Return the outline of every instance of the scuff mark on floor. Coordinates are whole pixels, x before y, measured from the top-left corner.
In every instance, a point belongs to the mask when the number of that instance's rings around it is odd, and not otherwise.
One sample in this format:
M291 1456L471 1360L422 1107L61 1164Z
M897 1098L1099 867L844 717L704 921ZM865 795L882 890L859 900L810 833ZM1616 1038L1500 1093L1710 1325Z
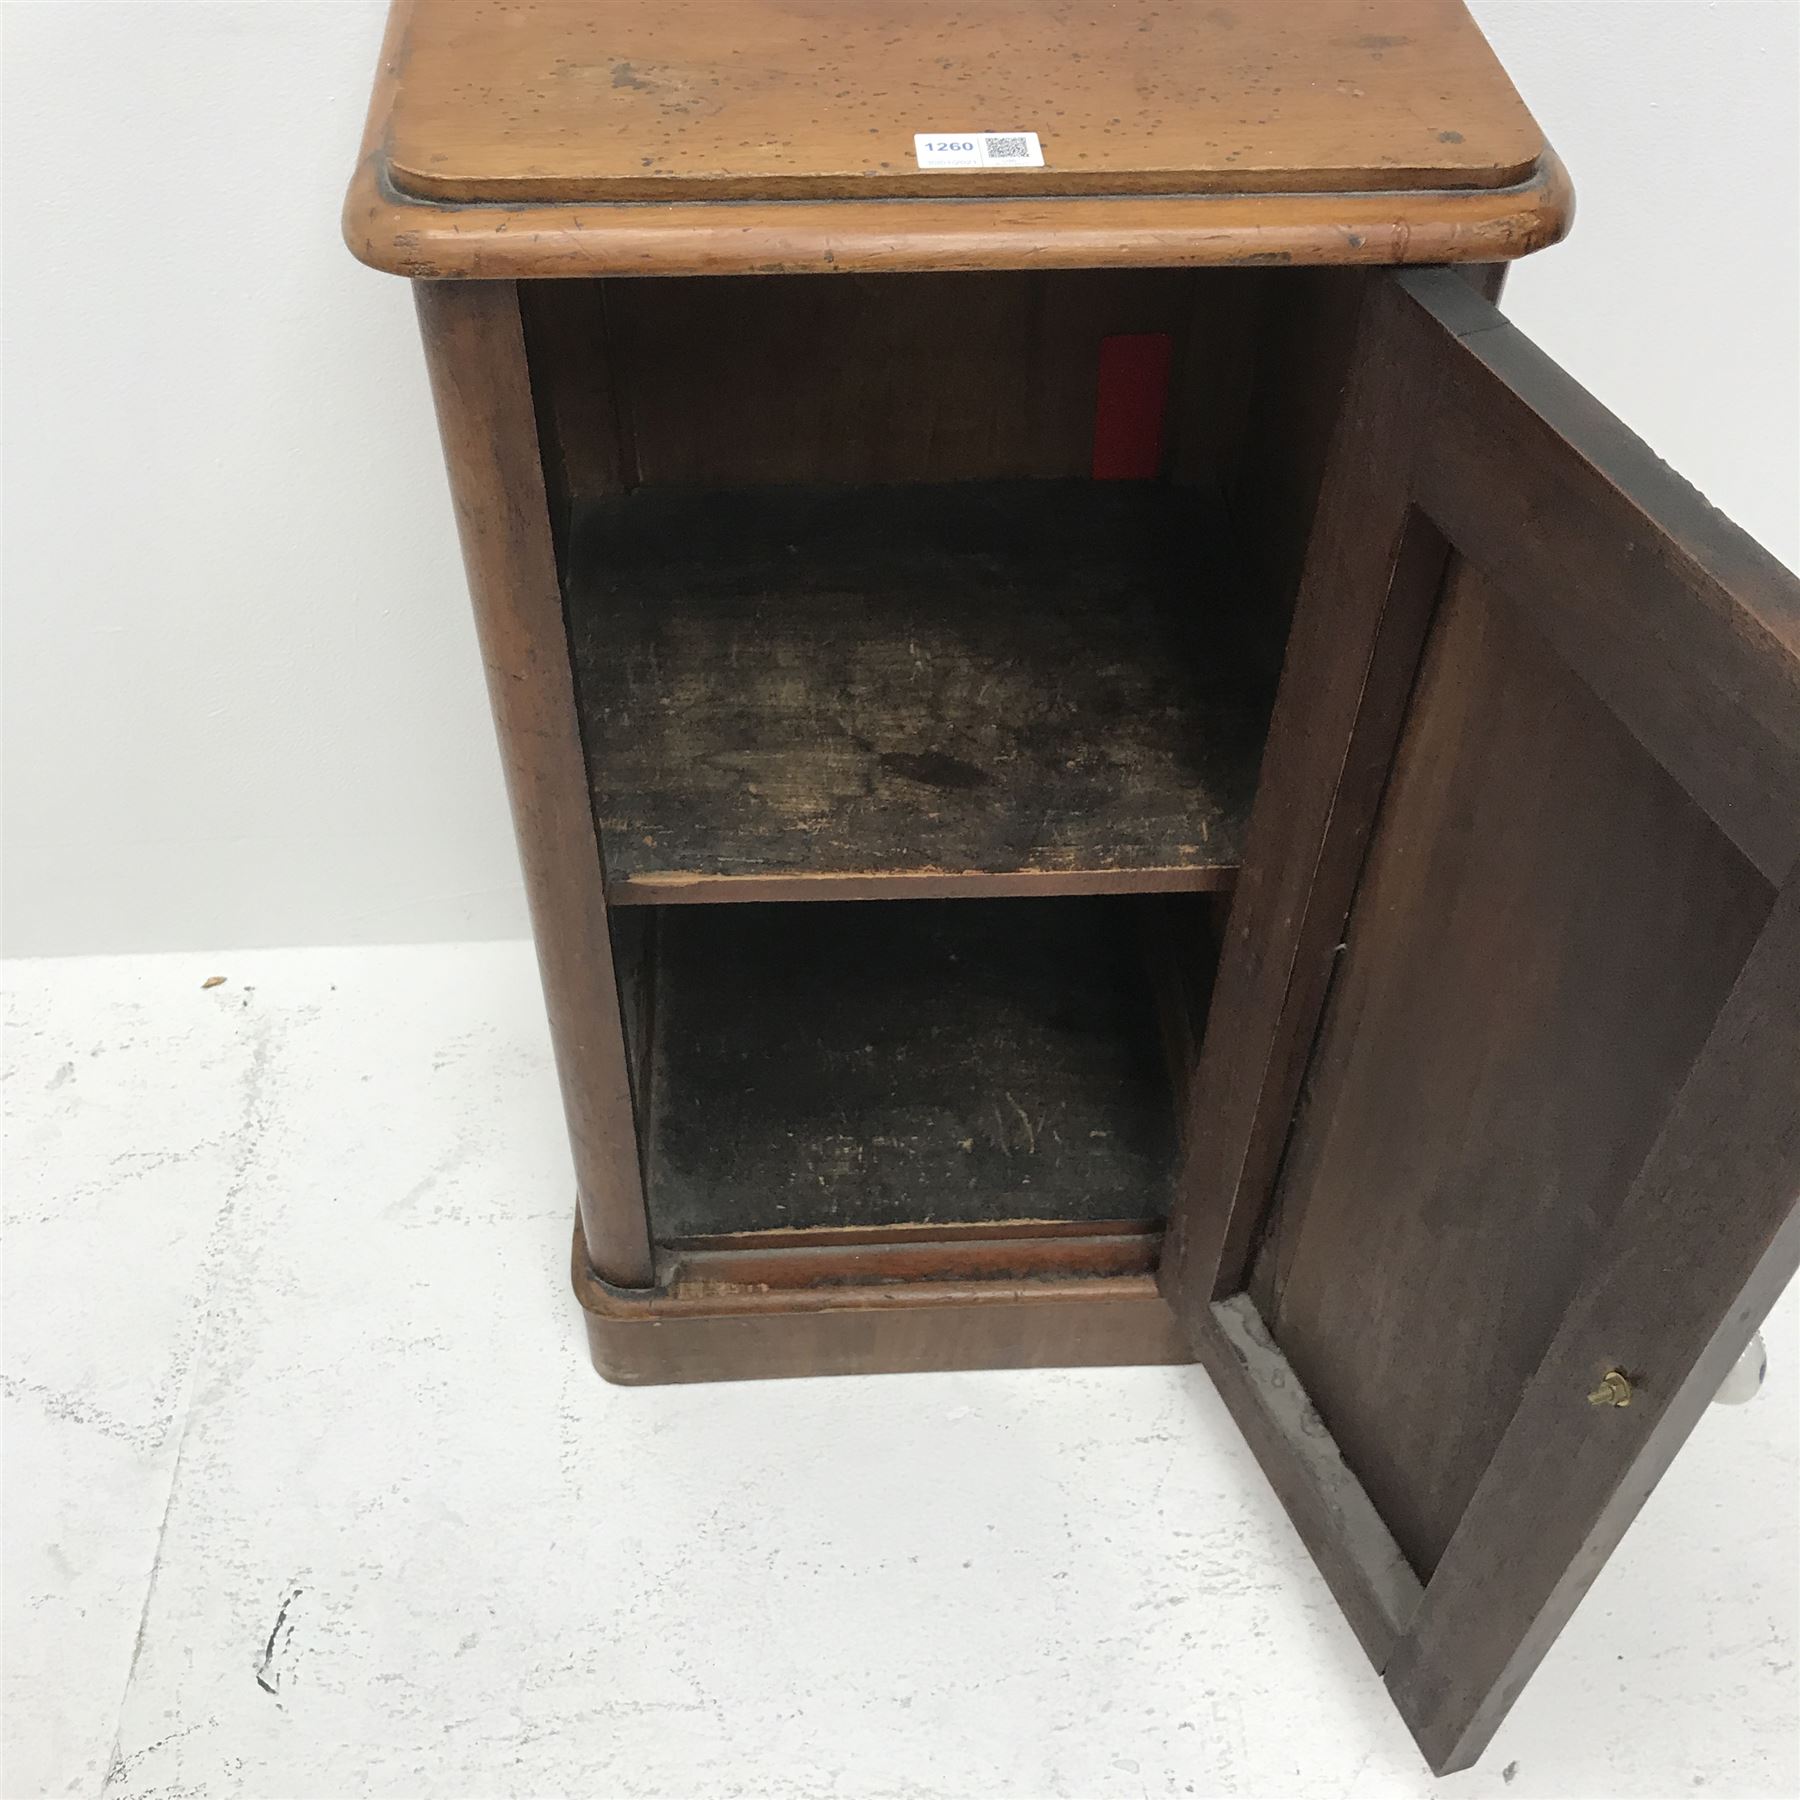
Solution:
M278 1654L285 1651L293 1636L294 1626L289 1619L291 1609L302 1596L304 1590L296 1584L284 1599L268 1636L260 1662L255 1672L255 1678L259 1686L272 1696L280 1696L281 1673L275 1667Z

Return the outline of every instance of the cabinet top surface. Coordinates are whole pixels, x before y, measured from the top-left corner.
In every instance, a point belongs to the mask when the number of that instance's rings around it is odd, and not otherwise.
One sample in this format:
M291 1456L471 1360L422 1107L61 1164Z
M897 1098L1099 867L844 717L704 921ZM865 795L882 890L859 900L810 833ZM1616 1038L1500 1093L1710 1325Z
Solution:
M396 192L439 204L1083 195L1335 194L1504 188L1527 180L1546 153L1545 140L1460 0L858 0L414 0L396 52L384 145L386 178ZM914 134L1037 133L1044 165L920 169Z

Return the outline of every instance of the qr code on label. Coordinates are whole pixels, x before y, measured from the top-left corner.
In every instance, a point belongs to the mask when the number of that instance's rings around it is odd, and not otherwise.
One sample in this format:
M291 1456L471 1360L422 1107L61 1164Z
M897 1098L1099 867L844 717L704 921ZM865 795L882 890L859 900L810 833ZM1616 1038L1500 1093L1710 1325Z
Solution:
M1037 168L1046 166L1038 134L1034 132L915 133L915 156L920 169Z

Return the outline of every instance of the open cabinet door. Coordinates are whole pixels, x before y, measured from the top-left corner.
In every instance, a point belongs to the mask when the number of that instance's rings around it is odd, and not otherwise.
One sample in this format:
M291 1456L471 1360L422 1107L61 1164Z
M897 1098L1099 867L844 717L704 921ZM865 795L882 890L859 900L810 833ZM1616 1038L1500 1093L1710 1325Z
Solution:
M1435 1769L1473 1762L1800 1259L1800 583L1689 489L1453 273L1423 270L1372 282L1311 548L1194 1096L1193 1128L1164 1280L1170 1299Z

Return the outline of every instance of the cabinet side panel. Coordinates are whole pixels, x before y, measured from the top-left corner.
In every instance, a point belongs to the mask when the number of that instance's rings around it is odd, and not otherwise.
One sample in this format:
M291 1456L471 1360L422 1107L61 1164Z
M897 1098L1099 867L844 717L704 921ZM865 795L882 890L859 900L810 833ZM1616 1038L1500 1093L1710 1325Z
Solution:
M594 1266L618 1287L648 1286L652 1272L619 998L611 955L602 869L579 737L570 664L516 286L500 282L414 285L475 616L518 841L574 1159L582 1221Z
M1770 886L1514 609L1462 567L1450 578L1418 680L1409 723L1373 838L1275 1203L1251 1272L1251 1293L1350 1464L1421 1576L1436 1566L1770 911Z
M635 479L628 445L622 441L605 312L605 284L593 281L534 281L519 284L520 310L525 333L545 484L560 561L565 560L572 509L628 488Z
M1255 315L1236 361L1248 371L1243 429L1224 463L1226 501L1246 556L1249 574L1268 607L1271 644L1277 656L1294 608L1332 440L1344 402L1367 276L1356 269L1266 271L1257 282Z

